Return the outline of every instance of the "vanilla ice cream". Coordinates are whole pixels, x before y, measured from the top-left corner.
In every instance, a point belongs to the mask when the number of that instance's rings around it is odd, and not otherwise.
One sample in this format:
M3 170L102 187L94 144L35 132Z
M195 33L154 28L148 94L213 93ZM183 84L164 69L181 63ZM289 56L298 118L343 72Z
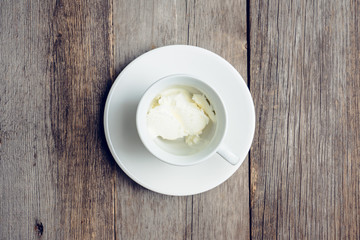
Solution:
M179 87L168 89L160 93L152 102L147 115L147 125L149 132L154 138L159 137L168 140L174 140L183 138L188 145L192 145L198 143L200 139L200 136L207 125L211 122L215 122L216 118L216 114L208 99L204 95L199 92L190 91L190 89Z

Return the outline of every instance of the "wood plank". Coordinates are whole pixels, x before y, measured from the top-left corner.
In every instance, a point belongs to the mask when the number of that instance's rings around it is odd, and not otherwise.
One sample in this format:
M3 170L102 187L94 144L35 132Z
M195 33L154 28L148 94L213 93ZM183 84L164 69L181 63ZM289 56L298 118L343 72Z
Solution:
M47 22L51 13L52 4L26 1L0 1L0 8L0 156L0 239L36 239L40 236L51 239L55 239L57 221L56 217L58 212L55 208L56 196L56 159L53 159L50 128L51 122L49 115L49 104L50 98L48 82L50 78L49 66L48 61L50 28ZM36 223L38 226L35 230Z
M50 107L51 129L54 142L57 162L57 183L58 197L61 201L57 202L60 213L61 239L114 239L114 197L113 162L109 160L109 155L105 141L103 130L103 108L105 103L106 95L111 83L113 68L112 49L111 45L112 33L111 15L112 9L112 1L93 0L80 2L69 0L65 1L57 1L54 9L52 22L53 44L51 55Z
M360 60L359 29L359 18L360 6L357 1L274 1L255 1L250 3L250 50L251 54L250 71L250 85L255 101L257 120L255 139L251 152L251 236L255 239L273 239L277 238L294 239L360 239L360 180L360 150L360 110L359 106L360 78L358 65Z
M115 71L117 75L129 62L145 52L153 48L171 44L189 44L204 47L221 55L228 60L246 77L246 5L245 1L226 1L220 4L216 1L133 1L123 0L114 2L114 21ZM225 183L211 191L194 196L186 197L173 197L165 196L151 192L141 187L128 178L121 170L117 170L116 187L116 238L121 239L216 239L227 237L225 239L249 239L249 233L248 165L246 160L237 173ZM245 13L239 15L239 11Z
M114 198L113 163L110 158L103 135L102 122L102 110L106 94L110 86L112 65L110 41L111 37L111 2L96 0L90 0L85 2L63 1L46 2L22 1L1 1L0 29L1 59L0 69L1 93L0 170L1 178L0 239L37 239L42 226L42 239L114 239Z

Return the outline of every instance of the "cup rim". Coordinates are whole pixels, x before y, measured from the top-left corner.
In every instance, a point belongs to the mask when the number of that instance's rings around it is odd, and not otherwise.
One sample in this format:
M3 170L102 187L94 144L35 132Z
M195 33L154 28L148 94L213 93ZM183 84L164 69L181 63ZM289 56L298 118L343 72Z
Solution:
M212 87L204 81L197 77L189 74L173 74L165 76L157 80L146 89L141 98L138 104L136 114L136 125L138 134L143 144L150 153L157 158L163 162L171 165L178 166L189 166L201 163L217 152L219 148L223 143L227 130L228 126L228 122L227 113L223 100L218 92ZM183 161L191 156L181 156L177 155L167 152L157 145L149 136L147 131L146 120L140 118L145 108L147 112L150 105L149 102L153 100L154 97L162 91L162 90L154 92L153 89L158 85L162 84L164 81L181 77L191 78L194 82L197 82L205 86L213 91L218 99L219 99L218 103L223 110L224 114L224 130L222 131L220 139L215 147L205 155L197 159L190 162ZM170 161L166 159L171 158L176 161Z

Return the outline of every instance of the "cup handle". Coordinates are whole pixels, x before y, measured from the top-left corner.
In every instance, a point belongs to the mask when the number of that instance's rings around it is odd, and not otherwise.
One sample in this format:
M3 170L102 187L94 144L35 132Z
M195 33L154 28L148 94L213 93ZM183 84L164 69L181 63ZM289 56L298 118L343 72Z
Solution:
M223 144L224 145L221 145L217 151L218 154L223 158L230 163L230 164L235 165L240 162L240 158L233 153L228 146Z

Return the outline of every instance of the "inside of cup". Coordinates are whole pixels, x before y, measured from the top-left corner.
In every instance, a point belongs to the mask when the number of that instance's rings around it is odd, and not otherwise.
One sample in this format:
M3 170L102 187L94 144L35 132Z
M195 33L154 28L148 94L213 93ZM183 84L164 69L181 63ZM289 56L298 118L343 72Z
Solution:
M209 123L205 128L200 136L200 138L199 142L195 144L189 145L185 142L184 138L180 138L175 140L167 140L160 137L157 137L152 140L160 147L160 148L168 153L178 156L188 156L193 155L201 151L207 149L205 148L210 147L209 144L216 141L214 138L216 131L216 123L210 122Z
M147 141L148 149L158 158L166 162L177 165L191 165L203 160L209 156L209 155L214 153L221 142L225 133L226 125L226 117L225 110L222 104L222 101L214 90L206 84L201 81L191 77L185 76L178 76L173 78L169 79L164 83L159 83L159 86L156 85L151 100L159 94L164 91L171 88L184 88L188 90L192 93L201 93L205 95L213 107L216 114L216 119L214 122L210 120L200 136L199 142L195 144L189 145L185 142L184 138L180 138L176 140L166 140L161 137L152 138L148 132L148 136L152 141ZM148 101L147 109L149 110L151 106L151 101Z

